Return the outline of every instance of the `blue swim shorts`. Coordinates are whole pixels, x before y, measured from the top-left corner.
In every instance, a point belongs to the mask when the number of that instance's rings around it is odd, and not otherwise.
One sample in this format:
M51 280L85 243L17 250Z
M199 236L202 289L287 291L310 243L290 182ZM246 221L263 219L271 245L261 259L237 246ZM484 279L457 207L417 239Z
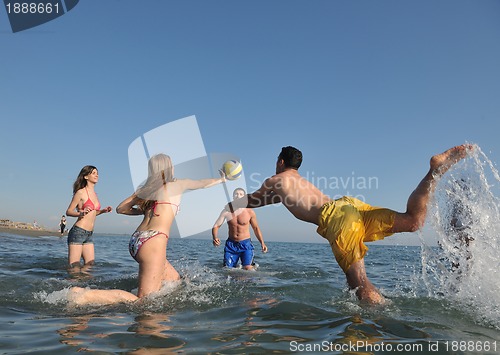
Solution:
M93 236L92 238L93 231L88 231L75 225L69 230L68 237L67 241L68 245L73 244L79 245L88 244L93 244Z
M224 253L224 266L231 267L236 267L239 259L241 259L242 266L252 265L254 257L254 247L252 243L250 238L239 242L237 242L227 239L225 244Z

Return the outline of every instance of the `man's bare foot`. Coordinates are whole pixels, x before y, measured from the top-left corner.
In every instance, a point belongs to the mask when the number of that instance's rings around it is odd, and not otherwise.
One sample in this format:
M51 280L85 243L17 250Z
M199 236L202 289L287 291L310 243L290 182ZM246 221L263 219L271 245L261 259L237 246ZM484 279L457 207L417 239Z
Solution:
M431 170L434 174L438 175L442 175L452 166L467 155L468 151L473 150L473 145L469 144L465 144L451 148L440 154L433 156L430 161Z

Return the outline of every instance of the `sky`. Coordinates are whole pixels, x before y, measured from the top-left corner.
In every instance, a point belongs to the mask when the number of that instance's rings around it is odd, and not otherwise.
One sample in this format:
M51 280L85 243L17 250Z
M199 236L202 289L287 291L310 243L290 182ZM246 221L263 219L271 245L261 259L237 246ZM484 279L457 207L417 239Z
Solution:
M330 196L353 195L373 204L404 212L407 198L427 171L430 157L464 141L478 144L493 162L500 162L500 1L429 0L329 1L314 0L240 1L221 0L173 1L92 0L79 2L75 8L57 19L24 31L12 33L5 8L0 9L0 114L2 126L0 130L0 218L28 222L35 221L49 228L56 228L71 199L73 182L84 164L95 165L99 170L99 183L95 186L102 205L116 206L134 191L127 152L131 143L142 134L179 119L195 115L206 153L229 153L239 157L244 165L247 187L250 192L275 172L275 163L282 146L293 145L302 151L305 158L300 171ZM313 225L295 220L283 206L270 206L255 210L265 241L322 242ZM131 234L140 222L140 217L122 216L112 213L97 217L95 233ZM418 244L418 237L408 233L388 238L388 243ZM221 209L211 207L199 212L217 216ZM211 238L208 230L201 237Z

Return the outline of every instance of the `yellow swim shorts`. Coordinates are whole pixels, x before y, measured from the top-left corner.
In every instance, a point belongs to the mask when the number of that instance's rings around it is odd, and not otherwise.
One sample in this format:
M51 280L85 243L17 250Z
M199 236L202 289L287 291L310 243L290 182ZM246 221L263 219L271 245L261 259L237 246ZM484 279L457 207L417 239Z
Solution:
M334 255L340 267L346 272L353 263L362 259L365 255L368 249L364 243L365 242L380 240L392 234L390 231L394 224L396 212L385 208L374 207L355 198L345 196L341 198L327 203L322 207L317 230L318 233L329 241Z

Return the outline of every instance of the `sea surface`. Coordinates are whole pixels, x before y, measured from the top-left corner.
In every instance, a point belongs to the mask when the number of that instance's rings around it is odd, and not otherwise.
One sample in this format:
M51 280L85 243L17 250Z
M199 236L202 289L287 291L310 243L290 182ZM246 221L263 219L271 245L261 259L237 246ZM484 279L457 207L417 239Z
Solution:
M422 273L422 247L372 245L365 261L369 277L389 300L387 306L374 307L361 304L347 288L344 275L334 260L328 244L313 244L268 242L269 254L256 253L257 271L229 270L221 267L222 249L212 247L210 240L184 239L170 239L167 256L185 278L178 286L165 286L159 295L141 305L88 306L77 308L68 305L65 297L70 286L132 290L137 287L137 263L127 254L127 236L96 235L96 266L71 276L66 270L66 237L26 237L13 235L0 237L2 243L0 278L0 354L72 354L78 352L144 354L188 353L254 354L314 352L375 354L396 352L398 348L414 354L500 353L500 325L498 295L492 314L478 291L476 301L460 300L456 290L428 289ZM476 352L459 351L460 344L474 350L484 349Z
M213 248L210 239L174 238L169 239L167 257L184 278L176 285L167 285L155 296L141 304L75 307L67 303L67 292L73 286L106 289L117 288L130 291L136 289L138 265L127 253L128 236L95 234L96 266L71 274L66 270L67 258L66 237L32 237L0 234L0 354L71 354L87 352L99 354L280 354L303 353L358 354L500 354L500 241L500 219L498 194L495 189L500 180L494 166L479 149L442 178L429 205L428 223L440 246L427 245L422 237L422 246L390 246L369 244L370 249L365 259L368 276L388 300L386 305L374 307L360 303L346 285L345 278L326 243L302 243L266 242L270 251L265 255L256 247L256 261L259 265L256 271L222 268L222 248ZM464 236L449 226L457 215L458 211L466 211L461 221L468 226L460 231L473 238L467 247L460 243Z

